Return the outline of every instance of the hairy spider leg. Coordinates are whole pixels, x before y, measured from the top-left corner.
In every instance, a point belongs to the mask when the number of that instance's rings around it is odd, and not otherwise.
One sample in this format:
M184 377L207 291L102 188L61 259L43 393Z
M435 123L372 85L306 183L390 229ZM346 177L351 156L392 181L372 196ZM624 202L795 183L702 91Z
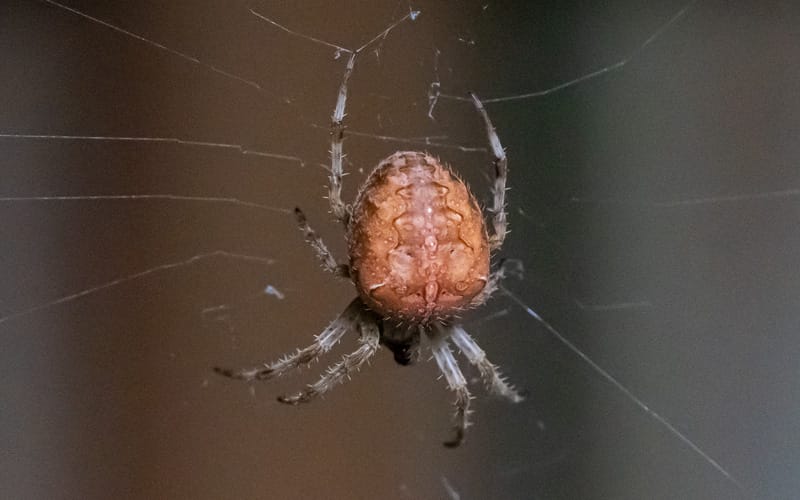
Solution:
M361 46L354 50L337 47L341 50L351 53L345 68L343 79L340 86L336 103L331 119L331 165L329 195L329 200L334 217L343 223L346 229L349 223L350 213L349 207L343 202L341 197L343 170L343 157L344 121L347 95L347 85L354 68L356 58L358 54L377 41L383 39L396 27L407 20L415 20L421 11L410 10L406 15L392 24Z
M485 122L488 139L493 157L494 177L492 190L493 196L493 206L489 210L492 214L492 221L493 231L489 238L489 242L491 250L499 249L502 245L507 233L507 216L505 202L505 198L507 175L507 158L496 131L482 102L474 93L470 93L473 103Z
M488 275L484 288L471 300L471 307L476 307L483 304L498 290L500 283L505 277L505 259L501 259L498 267Z
M329 351L347 332L352 330L357 320L361 315L363 304L360 299L356 298L348 306L331 324L316 337L314 343L304 348L298 349L295 353L283 356L279 360L256 367L236 370L214 367L214 371L226 377L248 381L269 379L300 367L304 365L308 365L315 361L324 353Z
M323 268L327 271L339 277L346 278L350 278L350 268L348 264L342 264L338 263L333 255L322 240L308 223L305 215L299 207L296 207L294 211L299 227L304 234L307 242L311 245L321 262Z
M517 403L525 399L518 393L514 387L509 384L499 371L497 366L490 362L487 358L485 353L464 329L459 325L453 325L447 328L450 332L450 337L463 355L467 358L469 362L477 368L485 385L490 392L508 399L512 402Z
M341 197L343 170L343 144L345 128L343 124L347 95L347 87L349 79L353 72L357 55L375 42L385 38L389 32L407 20L415 20L421 11L410 10L405 16L393 23L381 32L355 50L345 49L339 46L339 49L350 53L339 90L335 107L331 119L331 127L330 131L331 139L331 164L329 194L329 200L334 217L343 223L346 229L349 223L350 209L343 201Z
M360 347L352 353L343 356L341 361L329 367L324 375L316 382L310 385L303 391L291 396L278 396L278 402L294 405L309 402L315 398L328 392L335 386L345 381L353 372L358 370L376 353L380 346L380 335L377 323L372 317L361 315L358 321L360 333L359 341Z
M458 447L463 441L466 429L469 425L468 419L470 412L469 408L471 397L468 389L466 380L457 363L447 342L447 333L440 328L428 333L431 343L431 350L434 358L448 385L449 389L456 393L454 423L455 436L450 440L443 443L448 447Z
M344 127L343 123L347 96L347 85L354 68L356 58L359 50L352 52L348 60L340 87L335 107L331 119L331 148L330 152L331 162L329 193L328 197L332 212L335 218L344 224L347 229L350 217L350 209L342 200L343 154Z

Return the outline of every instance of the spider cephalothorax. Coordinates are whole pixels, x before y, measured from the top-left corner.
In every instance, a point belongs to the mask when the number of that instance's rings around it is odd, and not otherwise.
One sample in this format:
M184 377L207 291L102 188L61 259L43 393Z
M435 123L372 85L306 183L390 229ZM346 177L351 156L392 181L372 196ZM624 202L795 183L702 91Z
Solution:
M359 295L310 345L270 363L248 369L235 370L216 368L217 373L246 381L268 379L317 360L320 355L329 350L349 331L358 333L360 347L327 370L321 379L295 395L278 397L279 401L290 404L306 402L328 391L358 369L383 345L392 351L397 362L405 366L418 360L422 338L426 339L434 358L450 389L456 393L455 437L444 444L457 447L462 441L468 422L470 396L467 385L448 344L451 339L461 352L477 369L490 391L517 403L522 397L506 383L478 345L454 319L457 312L483 303L495 289L502 276L502 268L490 273L490 251L500 248L506 234L505 189L507 171L505 154L484 107L475 95L470 96L484 121L494 160L493 202L490 233L475 199L467 187L450 169L428 154L417 152L396 152L381 162L368 177L351 208L341 200L344 125L343 121L348 82L357 55L363 47L351 53L339 92L331 127L331 165L329 199L333 215L344 225L348 243L349 263L340 264L309 225L302 211L295 209L300 228L318 255L325 269L354 283Z

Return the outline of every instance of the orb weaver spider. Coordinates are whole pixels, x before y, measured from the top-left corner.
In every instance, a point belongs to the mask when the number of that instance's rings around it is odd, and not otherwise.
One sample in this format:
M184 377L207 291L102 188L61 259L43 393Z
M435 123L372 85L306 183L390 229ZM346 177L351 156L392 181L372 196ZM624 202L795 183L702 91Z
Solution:
M349 263L339 263L308 223L302 211L296 207L295 214L300 228L320 259L324 269L339 277L351 280L359 294L336 319L316 337L313 343L273 362L246 369L215 368L216 372L227 377L249 381L269 379L313 362L330 349L349 331L359 332L358 348L330 367L320 379L297 394L278 397L279 402L293 405L308 402L330 390L367 362L382 345L391 350L400 365L412 364L419 358L421 337L427 338L431 352L450 389L455 393L455 436L444 444L453 448L461 444L468 424L470 396L466 381L448 344L451 339L468 361L476 367L489 390L513 402L522 401L522 396L506 382L478 345L454 319L457 313L481 305L492 295L503 276L503 267L490 272L490 252L500 248L507 233L505 202L507 158L487 112L477 96L469 94L484 122L493 158L493 199L490 234L476 199L467 186L450 168L426 153L400 150L380 162L361 187L351 207L342 201L344 119L348 83L359 51L353 51L347 63L331 122L331 161L328 198L333 216L345 226Z

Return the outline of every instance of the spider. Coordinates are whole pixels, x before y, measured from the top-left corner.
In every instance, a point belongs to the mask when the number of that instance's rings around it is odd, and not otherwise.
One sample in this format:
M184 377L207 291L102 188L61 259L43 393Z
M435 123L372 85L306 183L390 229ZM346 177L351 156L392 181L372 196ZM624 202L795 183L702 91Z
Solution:
M489 390L514 402L522 401L521 395L506 382L478 345L455 319L460 312L483 304L496 289L503 276L503 267L490 272L490 252L500 248L507 233L505 198L507 171L506 156L486 110L477 96L470 94L471 99L484 121L493 157L493 205L491 209L491 235L476 200L465 183L447 166L425 152L397 151L379 163L360 189L352 206L342 202L344 120L348 81L355 65L356 51L350 55L339 91L331 122L331 162L328 197L333 216L345 226L349 263L339 263L308 223L302 211L296 207L295 215L308 243L314 248L325 270L352 281L359 294L336 319L316 337L311 345L257 367L235 370L215 367L216 372L227 377L249 381L269 379L313 362L330 349L349 331L359 332L359 347L330 367L320 379L297 394L278 397L279 402L293 405L308 402L330 390L367 362L382 345L392 351L395 361L402 365L412 364L419 359L421 337L427 338L431 352L450 389L456 394L454 437L443 444L454 448L462 442L468 424L470 396L466 381L448 345L451 339L468 361L476 367Z

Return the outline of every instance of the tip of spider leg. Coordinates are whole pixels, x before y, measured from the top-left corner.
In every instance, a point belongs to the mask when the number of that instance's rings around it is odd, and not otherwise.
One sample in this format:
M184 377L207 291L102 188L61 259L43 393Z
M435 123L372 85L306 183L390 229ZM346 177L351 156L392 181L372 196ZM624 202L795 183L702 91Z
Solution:
M456 435L453 439L443 442L443 445L447 448L457 448L463 443L464 439L464 432L460 430L456 430Z
M298 401L285 395L281 395L276 398L278 402L289 405L296 406L298 405Z
M212 368L214 372L220 375L231 378L236 378L234 370L231 369L215 366Z
M522 389L518 390L515 388L516 393L514 399L513 397L512 402L517 403L524 401L530 396L530 392L526 389Z

